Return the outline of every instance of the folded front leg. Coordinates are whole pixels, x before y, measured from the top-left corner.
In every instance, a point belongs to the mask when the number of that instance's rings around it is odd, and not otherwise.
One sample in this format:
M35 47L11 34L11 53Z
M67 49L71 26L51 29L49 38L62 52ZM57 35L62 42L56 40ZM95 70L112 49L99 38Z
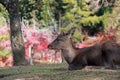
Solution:
M68 66L68 70L77 70L82 69L86 66L78 65L71 64Z

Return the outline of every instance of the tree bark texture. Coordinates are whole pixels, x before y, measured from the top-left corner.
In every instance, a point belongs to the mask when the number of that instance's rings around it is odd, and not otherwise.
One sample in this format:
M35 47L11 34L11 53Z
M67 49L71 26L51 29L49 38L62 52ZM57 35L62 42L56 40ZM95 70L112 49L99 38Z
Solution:
M11 38L11 45L13 54L14 64L15 65L25 65L27 61L25 59L25 52L24 43L22 35L21 27L19 13L19 9L18 0L11 0L9 4L9 8L10 20L10 24L11 36L10 40Z

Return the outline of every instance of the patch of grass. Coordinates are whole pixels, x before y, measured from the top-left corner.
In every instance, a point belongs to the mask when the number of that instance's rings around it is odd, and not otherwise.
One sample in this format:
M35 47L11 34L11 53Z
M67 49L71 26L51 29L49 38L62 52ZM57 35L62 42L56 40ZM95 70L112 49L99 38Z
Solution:
M106 69L104 70L98 69L84 70L86 69L80 70L75 70L71 71L67 70L67 65L63 63L61 64L46 64L34 66L20 66L8 68L9 67L1 68L0 69L0 80L120 80L120 70L110 70Z

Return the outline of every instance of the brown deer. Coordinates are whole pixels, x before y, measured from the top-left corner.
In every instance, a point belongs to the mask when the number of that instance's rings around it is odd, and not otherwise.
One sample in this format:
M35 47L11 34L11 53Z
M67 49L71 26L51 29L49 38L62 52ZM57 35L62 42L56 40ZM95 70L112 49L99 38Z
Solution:
M108 66L113 69L115 69L120 68L120 45L116 43L116 42L112 40L107 40L109 41L106 41L102 44L101 49L102 49L103 57L104 61L107 62L107 66Z
M71 70L81 69L87 66L102 66L104 64L102 60L103 60L102 57L102 53L99 45L95 45L90 47L82 48L76 48L73 43L72 38L73 33L74 35L75 29L76 28L71 28L68 32L59 34L55 40L50 44L48 46L49 49L60 50L62 51L62 54L64 58L69 65L68 69Z

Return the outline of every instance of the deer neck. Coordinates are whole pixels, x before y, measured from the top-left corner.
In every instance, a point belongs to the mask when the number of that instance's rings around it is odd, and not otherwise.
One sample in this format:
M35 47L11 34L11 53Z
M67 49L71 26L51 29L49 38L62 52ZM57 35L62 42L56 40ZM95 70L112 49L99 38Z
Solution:
M68 46L64 49L62 49L62 54L64 58L67 62L69 65L71 63L76 56L77 54L77 49L72 45L74 44L71 44L67 45Z

